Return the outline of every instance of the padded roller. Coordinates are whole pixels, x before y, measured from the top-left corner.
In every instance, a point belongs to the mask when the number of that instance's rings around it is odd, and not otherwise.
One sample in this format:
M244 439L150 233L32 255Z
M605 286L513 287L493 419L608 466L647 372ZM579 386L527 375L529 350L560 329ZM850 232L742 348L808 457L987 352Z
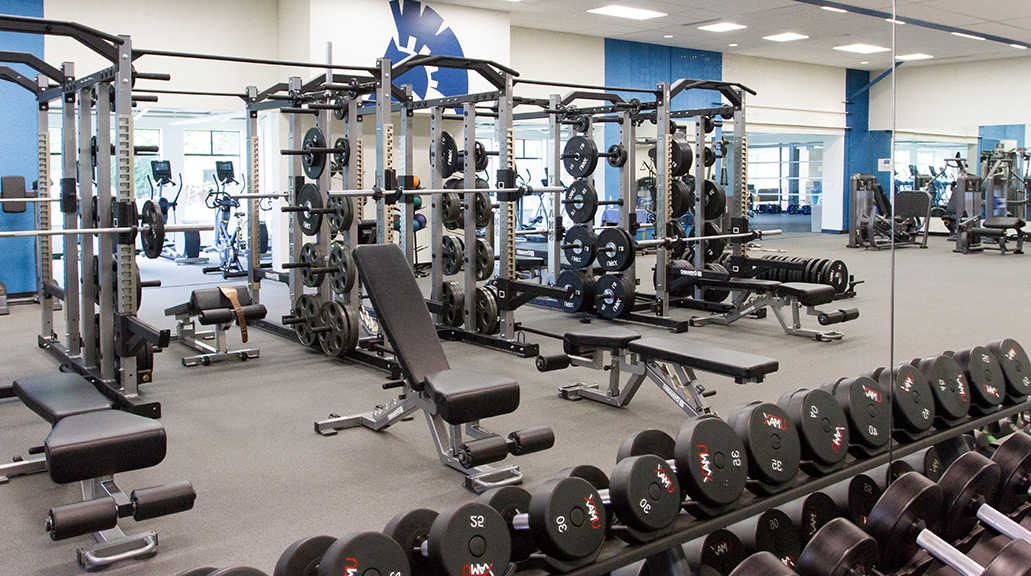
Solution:
M221 309L202 310L198 315L201 325L223 324L235 322L237 318L236 312L231 308L219 308ZM264 305L247 305L241 307L244 317L247 321L262 319L266 316L267 311Z
M517 456L545 450L554 446L555 438L553 430L547 426L538 426L512 432L508 437L512 444L510 448L512 454Z
M834 324L850 321L859 317L859 312L857 308L850 308L829 312L820 313L818 317L819 324L824 326Z
M570 366L570 357L565 354L557 354L559 355L543 356L538 356L535 361L538 371L545 372L562 369L566 368Z
M186 511L192 509L196 496L193 486L188 480L179 482L135 490L131 493L130 498L134 507L133 520L140 521Z
M466 468L470 468L502 460L507 457L509 450L507 438L494 435L484 438L466 442L459 446L458 457L461 464Z
M109 496L52 508L49 512L45 528L52 540L59 540L114 528L117 524L118 518L118 508L114 498Z

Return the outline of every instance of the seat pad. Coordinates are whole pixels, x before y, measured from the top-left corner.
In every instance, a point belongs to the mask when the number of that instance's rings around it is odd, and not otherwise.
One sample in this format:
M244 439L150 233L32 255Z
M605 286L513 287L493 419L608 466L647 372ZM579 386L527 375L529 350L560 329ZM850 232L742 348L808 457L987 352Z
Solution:
M745 380L760 380L764 375L778 370L779 364L777 360L761 356L689 342L656 337L640 339L629 344L628 349L644 358L673 363L704 371L732 376L739 382Z
M94 385L77 373L58 372L51 374L21 378L14 381L13 386L15 393L26 406L53 425L63 418L73 415L111 409L112 403Z
M816 306L826 304L833 302L835 293L834 287L823 284L792 282L781 284L777 289L779 296L791 296L797 298L800 304L804 306Z
M1019 229L1024 227L1025 223L1023 220L1015 217L989 217L984 220L982 224L983 228L1006 229Z
M46 439L44 446L49 473L54 482L64 484L154 466L162 461L166 452L166 435L162 424L152 419L117 410L106 410L97 412L68 416L58 421Z
M616 326L605 327L586 330L565 332L563 340L567 353L577 353L577 348L613 348L624 349L631 341L641 338L640 334L628 329Z
M519 405L519 386L515 381L503 376L464 370L447 369L427 375L423 389L431 395L441 417L450 424L462 424L480 419L513 412Z
M1007 234L1006 229L1002 228L994 228L978 227L976 228L971 228L968 232L973 235L979 236L998 237L1005 237Z

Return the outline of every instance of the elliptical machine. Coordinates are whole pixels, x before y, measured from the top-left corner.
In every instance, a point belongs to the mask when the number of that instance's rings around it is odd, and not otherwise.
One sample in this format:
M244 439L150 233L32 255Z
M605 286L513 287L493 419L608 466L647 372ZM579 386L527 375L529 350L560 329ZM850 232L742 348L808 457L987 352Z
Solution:
M163 193L163 187L174 185L170 163L166 160L153 160L151 164L151 174L147 176L151 189L151 199L154 199L156 187L157 203L167 225L170 211L173 223L176 223L176 212L183 185L182 173L179 174L178 189L173 200L168 200ZM170 240L166 237L160 257L170 259L180 265L203 264L208 262L208 258L200 256L200 231L188 231L183 233L183 241L181 251L174 238Z
M216 235L214 247L210 249L216 251L220 257L220 265L203 268L204 273L221 273L224 278L242 277L247 275L242 263L243 248L240 222L247 215L239 210L240 202L227 191L228 184L235 184L242 189L242 184L236 180L232 161L216 161L216 171L213 177L216 187L206 196L205 203L207 207L215 210L215 227ZM235 228L231 233L228 226L232 217L237 219Z

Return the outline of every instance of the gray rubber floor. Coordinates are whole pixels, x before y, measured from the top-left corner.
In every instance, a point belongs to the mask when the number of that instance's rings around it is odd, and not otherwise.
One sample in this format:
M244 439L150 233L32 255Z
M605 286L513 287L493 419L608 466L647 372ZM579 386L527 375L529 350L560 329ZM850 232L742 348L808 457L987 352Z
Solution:
M376 370L331 359L270 334L251 329L251 345L261 348L261 359L185 369L179 359L189 351L176 343L157 356L154 382L142 388L144 397L161 403L169 441L168 455L160 466L117 477L125 490L190 479L198 494L194 511L143 522L122 521L128 532L158 530L161 552L149 561L122 563L105 571L113 575L173 575L190 567L250 565L271 573L280 552L300 537L381 529L395 513L418 507L439 508L474 498L461 487L461 475L439 464L421 416L380 433L354 428L326 438L313 433L313 422L335 412L343 414L366 411L392 397L379 386L388 378ZM782 393L871 370L891 362L891 253L845 249L847 237L805 234L766 239L763 246L793 255L843 259L861 284L856 298L841 305L860 307L861 318L840 327L847 335L840 342L822 343L785 335L774 318L743 320L729 327L710 326L675 335L647 326L632 326L642 332L751 352L780 360L780 369L761 384L735 385L732 380L700 372L702 384L719 392L710 402L724 415L736 404L757 399L775 401ZM944 238L932 238L930 249L899 249L895 287L895 362L1011 337L1031 348L1029 301L1031 255L954 254ZM605 374L579 369L540 374L531 360L459 343L443 344L452 366L510 376L521 384L521 409L485 423L501 433L542 423L554 427L557 440L554 449L517 459L531 488L564 467L584 463L611 469L618 444L628 432L653 427L676 432L684 414L656 388L646 383L629 407L620 410L585 401L573 403L557 398L556 386L573 381L601 381ZM93 543L90 536L51 543L42 528L49 507L78 500L79 485L57 486L44 475L15 478L0 487L0 574L60 576L82 573L75 561L75 549ZM36 346L40 309L22 304L0 320L0 380L55 372L56 362ZM195 286L216 283L197 269L140 259L144 278L162 278L164 287L145 291L141 317L161 327L174 327L162 310L184 301ZM50 427L17 401L0 402L0 452L10 458L42 443ZM516 318L534 327L557 331L577 325L575 319L552 310L526 308ZM262 297L274 319L287 311L286 287L265 282ZM527 335L547 352L559 351L558 342ZM680 309L675 315L686 319L690 312ZM237 331L230 343L240 345ZM819 327L811 316L806 325Z

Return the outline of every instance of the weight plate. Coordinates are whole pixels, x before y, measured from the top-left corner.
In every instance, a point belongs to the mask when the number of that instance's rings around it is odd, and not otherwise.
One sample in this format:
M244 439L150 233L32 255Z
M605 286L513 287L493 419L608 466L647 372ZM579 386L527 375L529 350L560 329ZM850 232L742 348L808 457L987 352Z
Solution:
M761 551L752 554L745 558L731 574L733 576L792 576L796 573L792 569L785 565L783 561L775 555L769 552ZM703 572L699 576L709 576Z
M888 471L889 477L889 482L892 482L902 475L909 472L916 471L910 464L903 460L895 460L890 463Z
M797 527L791 519L781 510L774 508L764 512L757 518L754 537L755 550L769 552L778 558L786 566L794 566L802 550L802 546Z
M670 136L669 140L671 144L671 161L670 166L671 176L676 177L680 177L688 174L693 164L694 157L691 147L686 141L682 141L674 136Z
M703 204L704 216L706 220L714 220L723 215L726 209L726 194L723 188L717 181L710 179L705 179Z
M541 550L546 554L560 560L576 560L589 557L597 553L605 539L606 515L597 490L586 481L578 478L551 479L540 485L532 494L529 510L529 524L540 544Z
M317 316L320 311L321 303L318 297L312 294L302 294L297 298L292 315L304 321L293 324L295 332L300 343L305 346L314 346L319 343L318 335L313 330L317 323Z
M919 548L912 532L915 524L920 521L926 522L927 528L932 530L938 526L937 518L940 512L942 500L941 488L926 478L916 473L910 473L904 475L889 486L887 491L870 513L865 529L881 546L879 566L885 572L897 570L909 560Z
M164 218L158 205L152 200L147 200L144 204L141 213L141 230L140 239L144 253L148 258L153 259L160 257L164 246Z
M695 202L693 189L688 183L681 179L676 178L671 181L671 190L669 211L671 219L678 219L682 217L692 210Z
M500 324L499 310L497 302L497 295L494 289L489 286L479 286L476 290L476 329L478 333L490 335L497 332Z
M841 513L833 499L823 492L813 492L803 499L800 509L799 520L797 524L799 537L803 546L807 544L823 526L835 519L840 517Z
M555 479L570 478L579 478L585 480L591 484L595 489L600 490L610 489L610 479L600 468L590 465L578 465L560 470L554 477ZM606 529L611 528L615 524L616 518L611 509L611 505L606 505Z
M986 346L995 356L999 363L1005 376L1007 397L1015 401L1022 399L1031 394L1031 364L1025 351L1017 342L1011 339L1005 339Z
M749 466L749 476L761 483L777 487L793 481L797 475L801 454L800 441L794 427L789 425L789 419L784 410L771 403L753 402L736 408L728 417L728 421L744 444Z
M849 446L849 433L846 415L833 396L825 390L819 389L808 390L803 389L783 395L777 403L787 413L801 440L802 458L811 461L820 466L835 466L843 462Z
M329 229L332 234L337 234L343 232L348 231L353 221L354 215L354 207L351 197L330 196L327 201L327 208L335 210L327 214Z
M456 143L454 139L447 131L441 132L436 151L437 153L438 171L443 178L448 178L458 169L459 155Z
M962 370L959 365L950 355L940 355L921 360L917 363L917 367L927 380L934 399L936 416L940 419L939 427L948 427L957 420L966 416L971 408L971 396L968 384Z
M923 465L923 475L936 482L940 479L945 469L945 467L940 455L935 447L931 446L924 452Z
M597 234L596 249L595 248L598 266L609 272L620 272L626 270L633 264L636 255L633 236L622 228L610 226L604 228Z
M621 523L632 529L647 532L653 532L669 526L679 515L681 504L679 485L675 478L675 473L663 458L652 455L642 455L621 459L613 470L610 482L610 495L612 508Z
M992 461L1000 465L1001 478L994 503L995 507L1005 514L1009 514L1028 501L1029 478L1031 474L1031 436L1022 432L1018 432L1011 435L1001 443L992 456Z
M844 293L848 287L848 273L846 264L839 260L833 260L828 266L826 274L827 281L825 283L834 287L837 293Z
M324 170L326 161L326 155L322 153L307 153L301 156L302 167L305 174L310 180L317 180L322 174ZM317 127L313 127L308 129L302 141L302 150L308 150L314 148L327 148L327 143L325 137L321 130Z
M505 569L510 564L512 549L507 524L501 514L486 504L474 502L445 508L432 524L428 536L428 552L431 574L454 576L490 576L494 567Z
M628 159L628 153L622 145L617 143L609 147L607 151L608 156L607 160L609 165L615 168L619 168L624 166Z
M465 256L464 249L464 240L456 236L446 235L442 237L442 250L441 255L442 270L443 274L448 276L457 274L463 269Z
M328 536L318 536L299 540L288 547L280 557L273 571L273 576L313 576L322 557L331 545L336 542L336 538Z
M966 377L966 381L970 389L970 399L973 406L977 406L982 411L990 411L1003 402L1006 388L1004 375L1001 367L994 354L985 347L976 346L968 350L959 351L954 354L953 358Z
M318 576L336 576L350 574L370 576L374 574L397 576L408 576L412 574L406 554L398 543L384 534L376 532L365 532L346 535L330 546L319 565Z
M328 266L338 269L331 273L330 280L333 291L337 294L342 296L350 292L353 287L357 272L355 263L350 250L343 242L332 242L328 260Z
M716 161L716 155L714 150L710 147L706 146L703 151L703 160L704 166L709 167L713 166Z
M207 576L266 576L263 571L249 567L230 567L209 573Z
M517 530L513 525L513 519L517 514L528 514L531 500L531 494L521 487L513 486L506 486L487 490L480 495L477 501L489 506L500 514L507 525L511 542L511 561L516 562L521 562L529 558L537 549L533 536L529 530Z
M731 291L727 289L706 286L701 290L702 300L713 303L720 303L726 300L730 295ZM714 262L710 262L705 265L705 269L711 272L719 274L724 279L729 278L729 272L721 265Z
M705 258L707 263L716 263L726 248L726 240L722 238L715 238L704 241ZM717 224L708 220L703 227L703 236L713 237L724 233Z
M575 268L587 268L594 262L596 253L596 236L590 228L582 226L573 226L566 231L563 237L564 248L563 253L568 263Z
M575 180L567 189L565 193L564 205L567 216L577 224L585 224L594 220L598 205L598 198L594 187L586 180Z
M955 541L970 533L979 522L975 512L979 508L978 497L983 498L982 502L992 502L1001 477L1000 466L978 452L966 452L951 464L937 483L943 491L943 504L941 522L938 535L949 541Z
M487 240L481 238L477 238L475 248L474 260L475 262L475 278L479 281L483 281L488 279L493 275L495 267L494 252L493 248Z
M677 239L683 239L687 238L687 234L683 225L679 221L671 220L667 222L665 234L666 238ZM683 258L688 246L686 242L674 242L667 250L670 259L675 260Z
M623 318L627 316L636 300L634 287L631 281L621 275L610 275L603 275L596 283L595 306L597 313L600 317L608 319Z
M588 272L581 270L565 270L560 273L556 282L556 286L562 288L572 288L572 295L567 299L560 301L561 308L567 312L572 313L590 310L594 306L595 284L595 277Z
M879 450L886 445L890 438L889 420L890 416L887 396L880 384L867 376L851 379L844 379L824 387L833 395L845 413L850 424L850 441L859 447L873 451Z
M331 357L342 357L346 351L350 338L350 326L342 303L330 300L323 303L320 309L319 326L324 330L318 333L321 346L324 353Z
M297 218L303 233L308 236L313 236L318 233L322 222L322 214L317 211L323 209L323 201L318 188L315 184L307 183L301 187L296 196L295 205L306 208L306 211L294 213Z
M718 417L709 415L689 418L680 429L675 445L675 459L677 466L677 475L681 489L688 497L702 505L714 508L728 507L738 501L746 485L748 466L744 445L728 424Z
M484 145L482 142L476 141L474 144L474 168L476 172L482 172L487 169L489 161L488 155Z
M397 542L405 553L410 567L412 576L430 576L434 574L421 550L421 545L427 538L432 525L438 517L438 513L428 509L418 509L398 514L391 519L383 530L384 534Z
M309 287L318 287L323 281L325 274L322 272L313 271L326 266L318 244L312 243L306 243L302 245L299 257L299 262L310 265L299 269L303 285Z
M446 326L457 327L462 325L464 320L463 307L464 309L464 292L461 286L458 282L450 281L443 283L441 295L442 305L441 312L439 316L441 323Z
M844 509L849 520L858 526L864 527L868 521L869 514L882 494L882 490L876 482L869 476L865 474L857 474L848 482Z
M648 429L632 433L626 437L617 450L617 462L629 457L645 455L654 455L666 460L673 460L675 456L675 450L676 442L672 437L663 431L655 429Z
M936 414L933 397L927 380L917 369L905 363L895 369L894 405L893 409L895 429L914 434L919 434L929 430L933 423ZM882 370L878 379L883 386L889 387L891 375L888 370Z
M484 228L490 225L493 219L493 208L490 196L488 192L478 192L474 194L475 214L475 224L477 228ZM486 182L477 178L477 188L486 188L487 186L480 186L480 182Z
M333 102L334 106L333 115L335 119L343 121L347 114L348 102L343 96L336 96Z
M350 154L350 146L349 142L346 138L340 137L335 140L334 147L337 151L333 154L334 162L334 168L340 171L349 164Z
M847 576L855 574L874 574L872 569L879 557L879 547L875 540L858 527L843 518L837 518L830 521L809 540L798 560L799 570L809 574L818 574L822 576Z
M581 135L576 135L569 139L563 149L562 156L562 162L566 172L575 178L582 178L590 175L595 171L598 161L598 151L597 146L593 140Z
M457 222L461 217L462 210L461 207L461 198L458 193L451 192L440 195L442 211L442 220L447 223Z

